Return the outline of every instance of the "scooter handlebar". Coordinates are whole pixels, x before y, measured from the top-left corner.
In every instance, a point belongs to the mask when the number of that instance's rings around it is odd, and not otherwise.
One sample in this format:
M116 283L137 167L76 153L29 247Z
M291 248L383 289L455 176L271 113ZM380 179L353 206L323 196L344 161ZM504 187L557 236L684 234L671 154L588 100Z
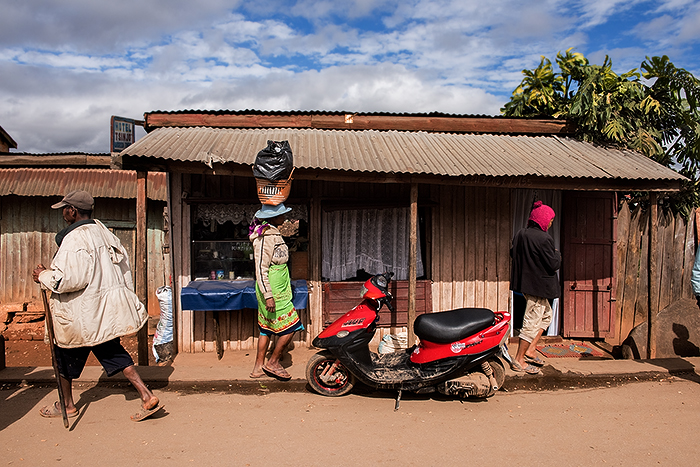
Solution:
M387 307L392 313L396 311L395 310L392 304L393 297L391 294L387 294L387 295L383 300Z

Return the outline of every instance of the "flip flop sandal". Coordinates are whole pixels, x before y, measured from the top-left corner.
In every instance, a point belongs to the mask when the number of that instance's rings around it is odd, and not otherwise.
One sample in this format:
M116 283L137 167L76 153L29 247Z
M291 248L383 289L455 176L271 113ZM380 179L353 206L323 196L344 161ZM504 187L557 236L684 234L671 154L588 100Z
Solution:
M263 365L262 369L267 375L275 378L282 381L287 381L291 380L291 375L283 369L280 371L274 371L271 369Z
M62 418L62 413L57 400L53 405L49 406L48 405L43 407L39 410L41 416L47 418ZM79 412L77 409L76 411L71 413L67 413L67 418L72 418L77 416Z
M523 367L519 364L517 362L513 361L510 366L511 366L511 370L518 373L525 373L535 375L533 374L538 374L540 373L540 369L530 364L529 364L525 367Z
M141 406L140 411L130 417L133 422L139 422L144 420L152 415L159 410L165 406L163 405L157 405L151 409L146 409Z
M526 355L524 359L526 362L537 366L542 366L546 363L538 357L537 356L533 357L530 357Z

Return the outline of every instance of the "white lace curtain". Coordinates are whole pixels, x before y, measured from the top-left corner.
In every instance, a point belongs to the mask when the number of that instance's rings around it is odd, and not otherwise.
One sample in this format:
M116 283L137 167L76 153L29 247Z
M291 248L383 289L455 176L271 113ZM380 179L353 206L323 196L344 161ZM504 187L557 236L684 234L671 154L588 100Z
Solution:
M197 222L201 220L205 226L209 226L213 221L221 225L230 220L233 224L238 224L243 222L248 223L252 222L255 213L261 208L260 204L247 205L241 204L200 204L194 206L194 221ZM308 217L307 210L305 205L286 205L293 209L285 216L289 219L308 221Z
M322 246L323 250L322 273L324 280L339 281L355 277L361 268L370 275L390 271L395 273L394 280L407 280L409 264L410 208L392 208L385 209L345 210L322 212ZM417 245L417 277L424 275L419 235Z

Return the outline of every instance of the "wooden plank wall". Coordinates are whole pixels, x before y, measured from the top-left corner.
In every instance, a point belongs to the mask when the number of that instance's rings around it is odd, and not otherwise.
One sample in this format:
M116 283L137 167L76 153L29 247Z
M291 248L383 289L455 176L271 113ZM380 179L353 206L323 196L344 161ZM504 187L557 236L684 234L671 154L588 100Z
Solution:
M509 311L509 302L511 222L510 193L508 189L492 188L433 186L431 196L439 204L433 210L431 253L433 288L433 311L442 311L463 307L483 307L498 311Z
M57 249L55 234L66 227L61 211L51 209L50 206L55 200L43 197L21 197L10 196L2 198L0 226L0 272L2 276L2 287L0 287L0 303L9 306L14 303L21 307L24 302L31 301L41 302L39 286L30 278L36 264L42 263L48 267Z
M618 252L617 315L619 326L616 338L611 343L620 344L634 327L648 320L648 276L649 214L638 206L631 209L628 204L623 202L618 214ZM659 312L680 298L693 298L690 282L690 276L694 260L696 240L694 230L696 211L692 213L691 218L687 221L680 215L675 215L666 209L659 209L659 216L657 258L657 273L654 279L659 287L659 302L653 305Z
M7 196L0 199L0 301L0 305L19 309L11 311L21 311L24 303L29 303L28 308L43 309L38 285L31 280L31 272L37 264L42 263L48 267L58 248L55 242L55 234L67 226L60 210L50 209L51 205L61 198ZM135 200L109 199L97 199L93 216L109 225L111 220L121 227L113 230L129 252L130 264L134 261L134 245L135 226L130 226L129 222L135 222ZM149 253L153 255L149 260L149 293L155 298L155 290L164 283L164 262L162 258L163 229L162 212L165 203L149 201L149 229L148 233ZM157 300L149 300L149 315L158 317L160 312Z
M323 292L323 326L327 326L358 305L361 301L361 292L364 282L349 281L351 282L324 282L322 286ZM409 280L391 281L389 289L394 298L392 302L394 313L387 307L383 307L379 312L380 319L378 325L380 327L405 328L408 321ZM431 281L427 280L418 280L416 288L416 315L432 312Z
M219 316L224 350L249 350L256 349L259 335L257 324L257 309L244 309L242 310L220 311ZM193 352L215 352L214 328L214 313L210 311L197 311L189 313L194 313ZM310 332L311 323L308 309L297 310L304 327L304 331L294 333L293 342L294 346L309 346L312 339Z

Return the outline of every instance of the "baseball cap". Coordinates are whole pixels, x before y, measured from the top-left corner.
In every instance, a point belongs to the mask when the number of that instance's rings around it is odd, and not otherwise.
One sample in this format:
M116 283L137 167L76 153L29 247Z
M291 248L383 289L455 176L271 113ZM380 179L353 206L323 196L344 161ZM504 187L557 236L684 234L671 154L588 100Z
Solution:
M88 192L80 190L76 190L69 193L58 203L51 206L54 209L62 208L69 205L82 210L93 210L94 204L93 197Z

